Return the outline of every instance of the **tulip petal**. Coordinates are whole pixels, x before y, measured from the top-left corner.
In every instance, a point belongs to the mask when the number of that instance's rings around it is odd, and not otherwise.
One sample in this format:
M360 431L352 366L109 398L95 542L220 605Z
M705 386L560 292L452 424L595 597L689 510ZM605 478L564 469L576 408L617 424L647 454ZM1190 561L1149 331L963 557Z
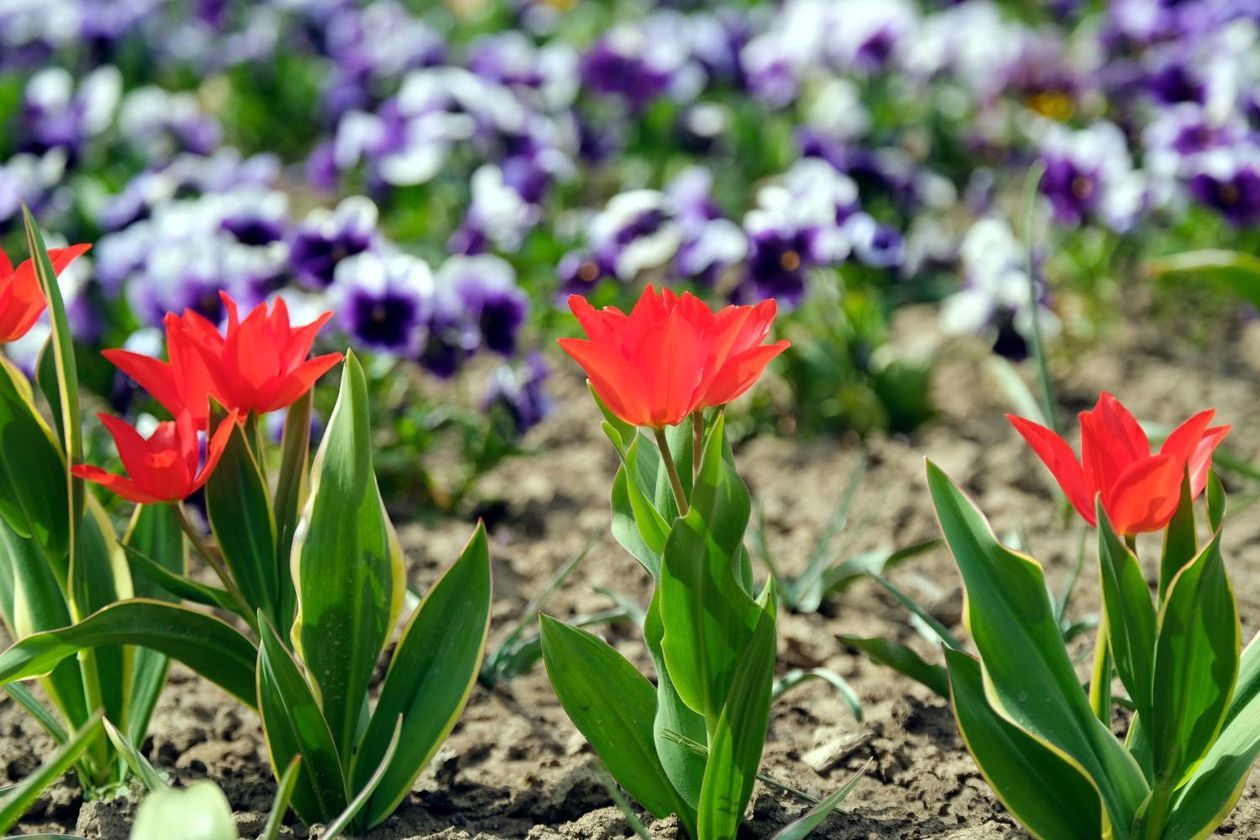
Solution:
M261 413L265 413L283 408L290 405L309 390L318 380L339 363L343 358L341 353L336 352L315 357L303 363L281 380L272 400L261 409Z
M773 344L759 346L728 359L709 384L700 400L700 407L707 408L724 405L736 399L748 390L760 378L769 362L787 349L790 344L786 339Z
M1081 434L1081 459L1083 468L1094 489L1102 490L1114 482L1130 465L1145 460L1151 453L1148 439L1131 413L1111 393L1103 392L1093 409L1079 415Z
M138 504L154 504L169 500L160 499L149 493L132 480L126 477L111 473L92 465L82 464L73 466L71 471L74 476L98 484L123 498Z
M1160 453L1169 455L1185 463L1189 462L1215 414L1214 409L1207 409L1194 415L1182 423L1169 434L1160 449Z
M1049 429L1024 418L1007 414L1007 419L1021 435L1049 470L1077 512L1092 526L1096 524L1096 514L1093 508L1092 488L1082 467L1071 447L1058 435Z
M627 320L627 316L615 307L607 307L601 310L594 307L582 295L569 295L568 303L571 311L590 340L620 347L619 331Z
M165 408L174 415L186 410L192 411L195 407L186 405L184 394L178 384L171 364L145 355L121 349L107 349L102 351L102 355Z
M1103 504L1117 532L1126 535L1161 530L1175 513L1180 500L1180 490L1184 464L1172 455L1159 454L1130 465L1103 495Z
M218 427L207 443L205 461L192 483L186 495L190 495L203 487L215 470L229 442L231 434L239 419L236 412L232 412L221 421Z
M678 312L671 312L644 335L635 363L646 386L652 421L651 425L657 428L679 424L696 406L705 373L706 342Z
M565 338L558 340L558 345L582 367L599 397L613 414L628 423L638 426L651 426L651 415L645 395L642 378L637 370L611 347L586 340Z
M1188 462L1188 467L1192 496L1196 498L1203 492L1206 486L1212 463L1212 457L1215 450L1230 431L1231 427L1227 425L1218 427L1209 428L1203 435Z

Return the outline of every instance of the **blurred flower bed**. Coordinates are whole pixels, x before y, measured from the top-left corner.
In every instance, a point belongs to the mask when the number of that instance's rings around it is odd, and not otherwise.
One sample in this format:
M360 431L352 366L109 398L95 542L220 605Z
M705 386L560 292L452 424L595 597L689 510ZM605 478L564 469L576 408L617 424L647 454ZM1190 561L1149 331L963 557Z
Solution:
M599 304L630 302L647 280L696 289L715 302L777 298L792 346L781 367L783 383L756 396L747 423L808 432L910 430L932 416L926 388L932 361L889 346L892 313L905 304L938 303L945 333L978 333L1010 359L1028 355L1034 308L1046 335L1091 338L1114 314L1116 297L1149 257L1202 246L1260 251L1260 7L1252 0L962 3L843 0L617 2L262 0L0 0L0 244L20 254L19 203L27 202L49 232L97 246L65 273L75 329L82 344L158 352L162 314L190 308L219 319L222 288L246 306L282 294L296 317L333 308L338 342L368 352L385 453L380 464L404 492L455 505L478 473L516 449L516 438L545 414L547 365L538 351L563 328L563 296L579 292ZM415 466L444 437L455 440L466 475L441 485ZM103 361L84 378L124 410L134 390ZM10 351L32 369L46 328ZM1033 212L1021 200L1030 169L1042 173ZM479 373L475 394L462 376L471 364Z

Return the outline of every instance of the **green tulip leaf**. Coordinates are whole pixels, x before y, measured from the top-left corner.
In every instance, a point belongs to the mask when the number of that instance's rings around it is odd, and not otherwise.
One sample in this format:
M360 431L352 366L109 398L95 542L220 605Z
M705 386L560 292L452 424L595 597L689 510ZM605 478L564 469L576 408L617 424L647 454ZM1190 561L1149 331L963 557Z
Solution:
M1237 606L1220 551L1219 531L1194 561L1183 568L1172 581L1160 612L1154 662L1153 699L1149 731L1156 779L1177 787L1210 749L1224 723L1237 676L1241 642Z
M257 662L257 684L258 706L271 763L277 779L299 754L302 760L292 798L293 808L306 823L328 822L344 810L349 799L341 759L330 728L316 698L293 656L285 647L274 628L260 610L259 619L261 639Z
M1169 279L1207 279L1221 284L1255 306L1260 307L1260 258L1246 253L1215 249L1205 249L1176 254L1154 260L1149 264L1148 269L1153 276Z
M45 675L60 662L82 651L110 645L131 645L153 649L182 662L252 707L255 703L253 674L256 654L254 646L234 628L217 618L169 603L140 599L131 599L112 604L68 627L37 633L20 639L0 655L0 684Z
M311 677L340 752L351 755L362 724L366 697L373 671L401 611L405 586L402 550L384 507L373 471L369 405L365 374L354 353L346 354L340 393L313 466L311 492L293 543L292 563L299 607L291 638Z
M731 838L735 836L755 782L764 745L769 718L776 651L775 621L771 610L764 610L732 675L731 686L711 741L697 815L698 837L703 838Z
M279 612L277 627L291 627L296 604L296 593L291 572L290 560L293 541L309 488L309 459L313 390L310 390L290 406L287 413L281 447L282 455L275 496L276 564L278 583Z
M1140 766L1093 713L1062 638L1041 567L1035 560L1001 545L981 513L936 465L927 463L929 489L944 533L962 575L967 598L964 619L984 663L986 696L995 711L1081 769L1098 790L1110 825L1126 832L1150 791Z
M1189 474L1183 477L1178 508L1167 526L1161 558L1158 594L1160 604L1164 600L1169 585L1178 572L1196 556L1198 552L1193 499L1190 492Z
M865 638L852 635L841 634L837 638L843 643L865 653L873 661L890 668L922 684L941 697L949 697L948 676L944 667L926 662L917 652L905 645L882 638Z
M687 810L668 780L657 756L653 736L653 722L656 711L656 693L651 683L617 652L597 637L545 615L539 615L545 667L557 697L577 729L582 733L617 781L641 805L656 817Z
M278 614L280 575L276 553L276 530L266 478L248 443L243 426L235 423L219 463L205 486L206 504L210 526L227 568L250 606L260 611L274 622L280 620Z
M373 716L354 760L354 789L360 790L384 763L379 788L365 811L364 824L370 827L387 818L410 791L416 779L449 734L467 702L478 675L488 635L492 597L490 556L484 526L480 523L458 559L434 585L412 615L396 647ZM397 751L387 763L385 757L400 719L402 736Z
M803 840L820 827L853 790L865 774L866 766L859 772L801 816L775 834L771 840Z
M1008 810L1036 836L1048 840L1098 840L1102 829L1101 807L1098 792L1080 770L1036 738L1014 725L992 708L986 697L981 664L973 657L960 651L946 649L945 654L951 689L951 702L964 741L989 785Z
M720 416L709 433L689 513L675 520L664 552L660 584L660 611L664 633L662 645L666 668L681 699L693 710L703 715L712 729L721 714L737 663L751 638L762 611L736 577L736 558L743 554L742 540L750 512L747 490L725 455L723 422Z
M1107 625L1107 636L1118 674L1135 705L1139 717L1148 722L1151 718L1156 616L1149 589L1136 557L1115 533L1099 500L1097 507L1100 569L1103 597L1103 619Z
M70 769L101 734L102 713L98 711L63 744L54 752L51 758L17 784L7 790L0 800L0 832L7 832L35 802L47 788Z
M664 633L660 612L661 589L658 585L648 608L643 624L644 638L655 665L657 676L656 712L653 725L653 737L658 757L671 784L688 809L679 816L690 834L694 835L695 811L699 803L706 762L706 754L697 752L680 743L679 736L688 741L703 745L707 742L708 734L704 717L687 706L678 694L667 670L661 644Z
M1167 840L1199 840L1210 834L1224 821L1239 799L1260 753L1260 636L1256 636L1243 652L1236 686L1224 727L1204 758L1185 785L1177 791L1163 837Z
M22 373L7 360L0 357L0 444L5 455L0 461L0 516L22 537L35 540L45 557L64 582L67 572L69 490L67 468L57 440L34 406L29 384Z

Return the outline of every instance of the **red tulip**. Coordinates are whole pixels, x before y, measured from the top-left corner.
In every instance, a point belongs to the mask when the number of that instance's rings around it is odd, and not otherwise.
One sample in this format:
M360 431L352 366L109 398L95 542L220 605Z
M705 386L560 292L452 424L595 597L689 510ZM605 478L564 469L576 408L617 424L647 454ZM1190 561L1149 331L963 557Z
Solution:
M110 473L91 465L76 465L71 469L75 476L97 483L126 499L139 504L148 504L181 501L202 487L216 468L237 419L232 413L222 422L207 443L204 461L200 457L200 440L194 420L189 412L183 412L173 421L161 422L147 439L121 419L103 414L98 417L112 435L127 475L123 476Z
M45 309L46 302L35 271L33 262L29 259L21 263L15 270L4 251L0 248L0 344L14 341L25 335L37 321ZM80 244L61 249L51 249L48 253L55 275L59 273L75 259L90 249L90 244Z
M689 292L679 296L666 289L658 294L649 284L629 316L612 306L598 311L579 295L570 296L569 305L587 335L587 339L561 339L558 344L582 366L601 400L616 415L630 424L658 429L681 422L693 410L727 404L754 385L769 362L790 344L786 341L763 345L777 311L773 299L751 306L729 306L715 313Z
M1047 428L1020 417L1006 415L1052 473L1076 510L1092 527L1098 524L1093 503L1097 496L1117 532L1126 535L1162 530L1177 510L1183 474L1189 473L1192 496L1197 498L1206 486L1213 452L1231 428L1227 426L1209 427L1215 410L1200 411L1176 428L1167 438L1158 453L1151 453L1150 442L1130 412L1111 394L1103 392L1093 410L1079 414L1082 456L1080 461L1066 442Z
M265 303L254 308L243 320L239 319L237 304L228 294L220 292L228 314L227 335L199 328L183 330L182 337L201 357L212 385L211 395L226 408L236 410L242 417L249 413L265 414L288 406L308 391L318 379L341 360L341 353L331 353L307 360L316 335L333 315L328 311L307 326L291 327L285 301L278 299L270 311Z
M209 397L214 386L209 371L194 343L193 337L212 346L221 346L223 341L215 325L197 313L187 309L181 317L169 312L164 320L168 358L166 362L122 349L105 349L102 355L131 378L174 416L188 411L198 429L209 428Z

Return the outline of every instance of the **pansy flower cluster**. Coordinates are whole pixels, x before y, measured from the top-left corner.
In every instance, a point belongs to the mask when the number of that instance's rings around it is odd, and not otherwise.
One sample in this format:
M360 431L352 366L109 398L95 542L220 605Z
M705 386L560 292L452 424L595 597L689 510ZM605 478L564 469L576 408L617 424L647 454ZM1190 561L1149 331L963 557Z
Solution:
M54 0L0 8L0 61L12 79L7 133L0 141L0 233L13 226L21 201L69 236L100 241L80 333L104 342L90 311L121 305L136 328L156 328L163 312L188 307L220 319L219 289L251 304L281 293L294 309L337 307L336 325L358 346L451 375L481 348L512 355L529 299L539 313L574 293L614 300L650 283L678 283L739 304L774 298L792 321L820 286L826 301L845 288L887 303L941 299L942 282L965 285L944 309L945 330L976 332L1016 359L1027 351L1033 315L1014 285L1035 281L1044 335L1076 328L1055 316L1051 288L1093 295L1091 252L1135 254L1125 272L1150 255L1206 245L1242 247L1260 217L1259 13L1248 2L1124 0L1097 10L1075 2L1013 16L992 0L930 5L827 0L702 7L650 1L635 10L527 2L437 5L418 10L396 0L272 0L255 3ZM1032 246L1013 234L997 256L975 254L1001 227L1019 232L1029 211L1062 258L1036 256L1036 279L1005 256ZM1035 208L1018 201L1032 164L1041 172ZM835 355L880 357L863 345Z

